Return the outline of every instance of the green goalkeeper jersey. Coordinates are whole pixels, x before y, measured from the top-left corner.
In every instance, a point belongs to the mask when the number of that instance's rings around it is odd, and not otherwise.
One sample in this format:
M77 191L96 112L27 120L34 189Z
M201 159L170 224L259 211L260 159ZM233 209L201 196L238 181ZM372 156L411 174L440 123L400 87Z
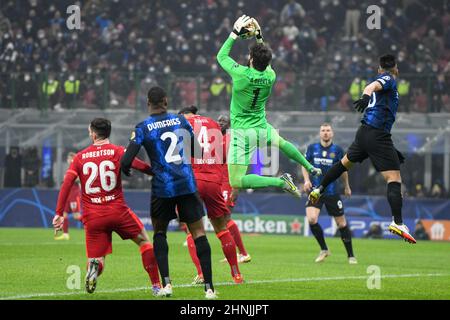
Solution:
M267 124L265 109L266 103L270 95L276 79L276 74L270 65L263 71L259 71L253 68L240 65L229 56L230 52L235 40L230 36L225 42L218 53L217 59L222 68L231 76L233 83L232 95L230 111L231 117L231 127L234 129L238 128L241 129L255 128L257 127L266 128Z

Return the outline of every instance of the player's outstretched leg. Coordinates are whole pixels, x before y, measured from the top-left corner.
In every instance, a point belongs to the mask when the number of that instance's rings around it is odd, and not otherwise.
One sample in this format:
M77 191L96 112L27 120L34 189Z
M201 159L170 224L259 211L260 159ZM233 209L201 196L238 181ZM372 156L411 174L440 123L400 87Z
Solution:
M272 177L260 176L255 174L251 174L245 175L248 166L242 165L229 164L229 170L230 184L233 188L240 189L257 189L271 187L276 187L282 189L298 197L302 196L299 190L295 185L290 174L283 174L280 178Z
M195 243L193 239L191 234L188 234L186 239L187 245L191 259L195 266L197 271L197 274L192 284L202 284L204 283L204 279L203 274L201 268L200 262L198 258Z
M317 203L322 194L329 184L335 181L345 172L353 165L348 159L346 154L342 160L338 162L329 169L323 178L321 182L320 186L312 190L308 197L309 201L313 204Z
M243 243L241 235L238 227L234 220L233 220L228 216L227 228L230 232L236 245L239 250L239 254L238 261L240 263L247 263L251 261L251 257L247 252Z
M95 291L98 277L100 276L103 270L104 266L104 258L89 258L87 272L85 280L85 286L86 290L88 293L92 293Z
M387 229L392 233L402 238L406 241L415 245L416 241L410 233L408 227L403 223L402 216L402 203L401 184L400 171L387 171L382 173L388 183L387 188L387 198L392 211L393 221Z

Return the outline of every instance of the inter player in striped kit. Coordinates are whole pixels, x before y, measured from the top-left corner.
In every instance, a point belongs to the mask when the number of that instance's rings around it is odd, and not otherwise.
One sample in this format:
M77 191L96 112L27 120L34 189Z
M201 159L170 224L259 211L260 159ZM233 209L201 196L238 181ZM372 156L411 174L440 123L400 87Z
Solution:
M79 178L81 183L83 212L82 219L85 231L88 262L88 271L86 277L86 291L93 294L97 284L97 280L104 268L106 255L112 254L112 232L116 232L122 239L130 239L139 246L144 268L149 275L152 285L153 292L156 296L161 288L156 260L154 254L152 245L142 223L126 204L122 189L120 169L120 160L125 151L123 147L112 144L109 140L111 129L111 124L109 120L101 118L95 118L89 125L89 135L93 141L93 145L77 153L66 173L59 195L53 225L56 231L61 229L65 219L63 218L64 207L71 188L76 179ZM135 158L132 167L146 174L152 174L151 166Z
M238 189L233 189L231 186L229 181L228 164L225 162L222 166L223 175L222 180L222 194L230 210L230 214L226 216L227 224L227 228L232 235L238 249L239 249L238 262L241 263L247 263L251 261L251 256L247 252L242 239L239 228L233 219L232 220L231 214L237 200L238 193ZM230 118L224 115L220 115L218 119L218 123L221 127L223 138L223 144L225 159L227 159L228 150L229 150L230 135L229 131L230 125ZM226 262L225 258L222 262Z
M197 191L197 187L191 164L190 157L193 148L195 158L202 158L194 152L200 152L201 148L196 140L191 126L184 116L167 112L168 106L168 98L164 90L159 87L152 87L148 92L148 104L150 116L136 126L126 152L122 159L122 171L127 174L134 158L143 146L149 156L154 174L152 181L151 217L154 230L153 238L156 256L164 288L161 291L163 296L172 296L173 290L169 274L167 231L169 222L179 217L180 222L186 223L194 242L204 279L205 299L211 299L218 298L212 282L211 249L204 228L202 219L204 215L203 207Z
M414 244L416 241L409 231L408 227L402 221L402 200L400 166L404 159L403 155L395 148L391 136L391 130L395 121L399 103L399 97L396 80L399 73L394 55L387 54L380 57L379 61L378 74L372 82L364 89L362 98L354 102L355 110L364 113L354 141L341 161L335 164L327 173L319 186L310 193L309 198L312 203L316 203L330 184L351 168L354 163L363 161L369 158L377 171L381 173L387 184L387 199L390 206L393 220L387 230L407 241Z
M208 217L212 224L217 237L221 243L223 252L230 266L232 277L235 283L242 283L243 279L239 271L238 262L236 251L236 245L231 234L227 228L227 222L226 217L230 215L229 209L222 195L222 181L224 157L223 150L223 138L220 126L213 119L197 114L198 109L194 106L190 106L182 109L179 113L184 115L191 125L195 135L202 149L202 158L198 159L192 158L192 166L197 184L199 194L205 205ZM203 277L199 261L197 257L195 246L192 236L188 233L187 240L188 246L191 257L197 269L197 276L193 282L203 283Z
M319 202L313 204L309 200L306 204L306 214L310 227L311 231L322 249L314 262L321 262L330 255L324 236L322 228L318 222L318 218L322 207L325 206L329 215L333 217L339 229L343 243L347 252L348 260L349 264L357 264L357 260L354 256L352 242L351 231L347 224L344 214L344 207L339 193L337 181L327 187L324 194L319 200ZM341 160L344 154L343 149L339 146L333 143L333 139L334 133L330 124L325 123L320 126L320 142L309 145L306 154L306 159L317 167L320 167L323 173L326 173L333 165ZM304 188L306 192L310 192L313 186L320 186L321 177L310 177L306 170L302 168L303 177L305 181ZM348 178L348 173L346 172L341 176L344 183L344 191L346 196L351 196L351 191Z
M55 240L70 240L69 231L69 222L68 215L71 214L75 220L80 221L81 219L81 189L79 184L79 180L75 180L77 181L73 184L66 202L63 215L64 217L63 230L62 228L63 233L59 236L55 236ZM73 152L69 152L67 156L67 162L69 166L72 162L76 154Z

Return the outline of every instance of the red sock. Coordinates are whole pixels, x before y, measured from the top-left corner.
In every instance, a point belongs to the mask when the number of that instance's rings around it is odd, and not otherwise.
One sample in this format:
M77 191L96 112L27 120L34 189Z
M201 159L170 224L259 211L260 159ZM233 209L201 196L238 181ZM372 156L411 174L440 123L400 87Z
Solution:
M187 241L189 253L194 264L197 270L197 274L200 276L203 276L199 259L198 258L195 243L193 239L191 234L188 234L186 239Z
M230 220L227 224L227 228L230 232L233 238L235 243L237 246L241 255L247 255L241 236L239 229L234 220Z
M216 235L219 240L220 240L222 245L222 249L227 260L230 266L232 276L235 276L236 274L240 274L239 268L238 267L238 263L236 251L236 245L233 239L233 238L228 230L224 231L220 232Z
M154 253L153 247L151 243L145 243L144 245L140 246L140 250L142 259L142 261L144 268L147 272L148 273L153 286L159 286L161 287L159 275L157 262Z
M68 233L69 227L69 218L67 217L65 217L63 223L63 231L64 233Z

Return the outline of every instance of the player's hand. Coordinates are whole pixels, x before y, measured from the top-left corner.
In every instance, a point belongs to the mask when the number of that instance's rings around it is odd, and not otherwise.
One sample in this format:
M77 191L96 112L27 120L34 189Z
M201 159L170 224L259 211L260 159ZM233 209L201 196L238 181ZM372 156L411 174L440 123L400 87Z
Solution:
M242 35L245 31L245 27L249 25L252 21L252 20L249 16L245 15L242 15L242 16L238 18L234 24L232 32L238 37Z
M305 181L304 186L304 191L308 193L309 192L312 190L312 183L309 181Z
M52 222L55 232L62 230L64 221L64 217L63 216L55 215Z
M353 103L355 110L359 112L363 113L369 104L371 97L370 95L364 94L362 97Z
M322 175L322 170L319 168L312 167L309 171L309 173L313 176L318 176Z
M344 190L344 193L346 197L351 197L352 193L350 186L346 186Z
M260 26L256 19L252 18L251 20L252 22L255 26L256 32L255 30L255 35L257 42L263 42L262 31Z

